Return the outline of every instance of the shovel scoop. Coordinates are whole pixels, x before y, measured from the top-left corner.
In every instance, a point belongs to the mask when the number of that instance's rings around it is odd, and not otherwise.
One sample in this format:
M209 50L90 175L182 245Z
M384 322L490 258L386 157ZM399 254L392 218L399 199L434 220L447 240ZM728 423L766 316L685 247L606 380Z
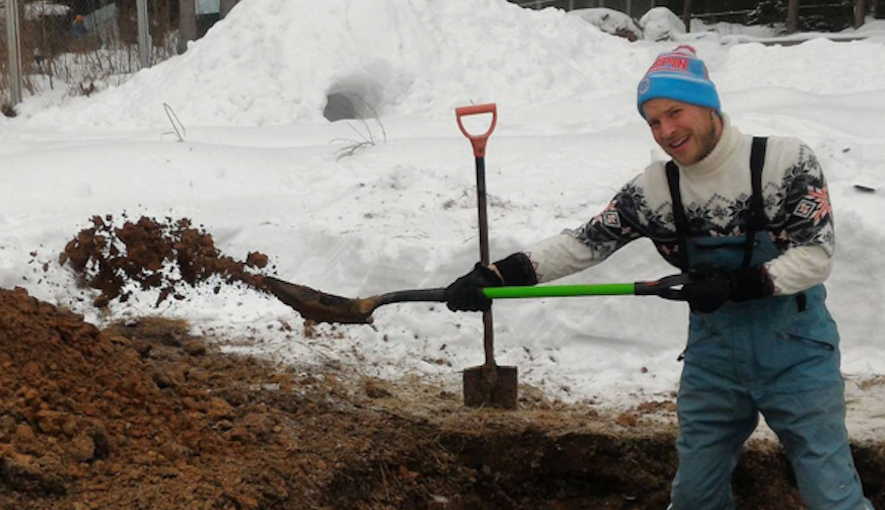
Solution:
M383 305L401 302L445 302L445 288L437 288L397 291L364 298L348 298L322 292L309 287L292 283L266 275L263 279L265 288L281 301L301 314L304 318L319 322L347 324L371 324L374 310ZM545 286L494 287L483 289L483 293L490 299L562 297L603 295L652 295L672 300L685 300L681 287L690 281L688 275L672 275L656 281L630 283Z
M299 312L305 318L320 322L348 324L369 324L373 323L372 314L377 307L391 303L415 301L432 302L445 302L444 288L399 291L363 298L347 298L322 292L309 287L292 283L272 277L266 276L264 280L265 288L282 302Z

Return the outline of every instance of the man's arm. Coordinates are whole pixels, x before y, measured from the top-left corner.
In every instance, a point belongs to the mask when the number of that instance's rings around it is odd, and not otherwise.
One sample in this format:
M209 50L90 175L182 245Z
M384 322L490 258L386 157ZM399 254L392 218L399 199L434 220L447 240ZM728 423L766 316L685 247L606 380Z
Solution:
M647 206L642 186L636 184L643 179L642 174L624 187L603 211L578 229L570 230L544 240L525 252L517 252L486 267L478 263L471 272L459 278L446 288L446 300L448 308L454 311L471 311L488 310L492 302L482 294L481 288L505 285L512 286L533 285L553 280L576 272L601 262L618 249L633 240L646 235L646 228L640 219Z
M823 282L830 274L835 246L835 236L833 218L827 184L820 165L812 150L806 145L800 144L791 161L784 163L789 165L783 179L784 200L782 212L775 220L779 225L775 231L779 241L789 243L786 251L780 256L765 264L767 270L773 282L776 295L788 295L800 292Z
M543 240L525 252L530 261L538 282L548 282L577 272L598 264L606 259L613 253L635 239L646 236L646 223L640 220L647 206L640 175L627 184L618 192L605 209L579 228L566 230L559 234Z

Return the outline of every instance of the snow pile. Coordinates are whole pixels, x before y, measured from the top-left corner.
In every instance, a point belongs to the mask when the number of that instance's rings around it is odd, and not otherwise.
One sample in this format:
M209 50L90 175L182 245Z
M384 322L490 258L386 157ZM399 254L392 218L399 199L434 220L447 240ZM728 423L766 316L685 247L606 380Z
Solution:
M628 14L613 9L605 8L588 8L586 9L577 9L569 12L570 15L577 16L597 27L604 32L610 34L624 37L631 41L642 38L642 31Z
M685 26L681 19L666 7L656 7L651 9L641 17L639 23L643 30L645 39L651 41L663 41L676 39L680 35L685 33Z
M342 111L351 113L350 118L422 113L450 115L453 106L494 100L506 106L559 99L590 90L606 93L621 65L619 59L630 57L626 41L610 38L592 26L553 8L537 12L500 0L416 0L406 3L399 0L324 0L244 0L230 15L181 56L141 72L120 88L78 102L65 110L33 114L32 124L48 124L143 127L169 125L162 104L168 103L185 125L263 125L305 121L321 121L331 97L336 120ZM614 84L627 88L637 77L625 76Z

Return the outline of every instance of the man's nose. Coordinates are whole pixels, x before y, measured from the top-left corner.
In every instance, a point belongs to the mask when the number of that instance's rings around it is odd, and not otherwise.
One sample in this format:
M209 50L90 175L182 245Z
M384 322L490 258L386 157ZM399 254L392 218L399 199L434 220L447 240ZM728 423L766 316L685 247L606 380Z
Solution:
M661 132L663 137L667 138L673 135L676 130L676 124L667 119L662 119L660 122Z

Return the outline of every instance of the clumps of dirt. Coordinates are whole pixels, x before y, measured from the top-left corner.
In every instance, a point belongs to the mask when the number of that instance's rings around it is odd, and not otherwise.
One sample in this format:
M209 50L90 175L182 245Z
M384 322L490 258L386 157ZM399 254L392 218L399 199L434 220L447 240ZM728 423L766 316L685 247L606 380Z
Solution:
M124 303L131 297L133 290L159 289L157 306L170 297L183 300L185 289L210 281L215 281L214 292L220 292L221 284L238 282L258 288L262 288L260 271L268 266L268 256L251 251L243 262L225 255L215 246L213 236L201 228L194 227L190 218L174 219L168 217L162 220L144 216L133 222L124 217L122 226L116 226L113 215L91 217L91 226L80 231L65 247L59 258L60 265L69 264L83 285L101 291L94 301L96 307L106 307L114 298Z

